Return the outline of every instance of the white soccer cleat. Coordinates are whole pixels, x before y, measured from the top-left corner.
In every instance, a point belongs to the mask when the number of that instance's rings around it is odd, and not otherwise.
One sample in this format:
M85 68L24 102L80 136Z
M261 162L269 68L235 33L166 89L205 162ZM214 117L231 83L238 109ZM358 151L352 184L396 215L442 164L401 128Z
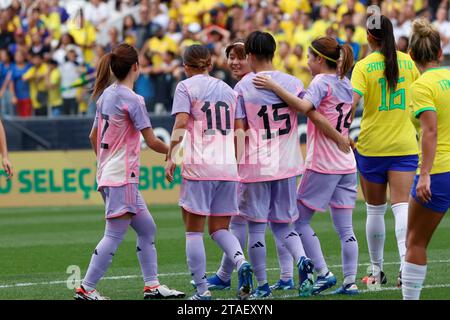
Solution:
M164 299L177 298L181 298L185 297L185 293L173 289L169 289L166 285L158 285L153 287L145 286L144 289L144 299Z
M81 287L76 289L75 297L74 295L75 300L110 300L110 298L103 296L96 290L95 289L91 291L87 291L81 286Z

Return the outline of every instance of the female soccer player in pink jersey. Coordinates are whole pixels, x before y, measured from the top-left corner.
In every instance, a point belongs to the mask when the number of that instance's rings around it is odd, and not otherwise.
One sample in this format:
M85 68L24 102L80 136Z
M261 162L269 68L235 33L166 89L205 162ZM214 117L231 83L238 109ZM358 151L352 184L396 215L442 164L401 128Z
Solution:
M98 98L96 115L90 137L93 148L97 156L97 180L98 188L105 202L106 212L106 226L104 236L95 249L85 277L80 288L76 290L75 299L86 300L106 300L107 298L99 294L95 287L110 265L113 257L127 230L129 225L137 232L137 254L145 284L144 291L144 299L182 297L184 293L169 288L159 283L157 275L157 256L154 240L156 226L138 189L140 164L139 160L140 152L140 139L141 133L150 148L159 153L167 154L168 147L154 135L143 98L133 92L133 85L139 74L138 54L135 48L126 44L120 44L112 52L105 55L100 61L93 96ZM117 81L108 87L111 78L110 69L114 75Z
M239 178L235 152L234 135L235 128L242 128L243 112L237 106L237 97L235 92L221 80L208 76L211 65L211 54L205 46L195 45L186 48L183 58L185 72L188 78L178 84L175 93L172 111L176 118L172 134L172 139L166 167L166 176L169 181L173 181L173 174L177 163L181 162L177 155L177 150L181 141L185 144L182 160L182 183L179 203L186 229L186 251L188 267L192 275L197 292L191 300L211 300L211 294L208 288L206 274L206 259L203 241L203 233L206 217L208 217L209 232L212 238L233 262L237 269L239 278L238 299L247 299L252 289L252 268L246 260L238 240L228 229L231 216L238 215L237 191Z
M238 101L245 113L245 117L248 128L244 158L239 164L239 173L241 180L239 211L241 215L249 221L249 254L258 282L258 286L253 295L254 299L271 296L271 290L267 282L265 232L268 221L275 237L279 239L294 258L298 266L300 283L299 296L311 295L313 266L312 261L306 257L299 235L288 225L298 219L298 212L296 204L296 177L302 173L303 163L297 130L297 113L271 91L256 89L252 82L257 73L267 75L294 95L300 95L303 90L303 83L294 77L274 70L272 62L276 47L275 39L268 33L256 31L247 36L245 48L250 66L255 73L248 74L234 87L238 94ZM332 131L335 131L327 122Z
M311 220L315 211L326 211L329 206L335 228L341 240L344 280L343 286L335 293L348 294L354 294L358 293L355 281L357 268L358 250L358 245L352 226L352 210L355 204L357 193L356 163L353 152L345 153L312 122L308 119L307 128L307 154L305 162L305 171L298 189L298 201L299 219L295 222L296 230L300 235L306 252L313 262L318 275L311 293L317 294L336 284L336 278L328 269L322 253L319 240L310 225ZM352 49L347 45L342 46L332 37L323 37L311 42L308 54L308 65L314 78L302 99L292 94L274 81L262 76L255 79L255 85L272 90L288 104L298 111L305 113L313 109L325 116L328 120L344 137L348 137L353 97L351 82L344 76L353 65L353 56Z
M235 79L240 81L244 76L251 72L246 56L244 45L244 40L236 40L226 48L226 54L228 67ZM280 250L279 247L283 246L282 242L275 238L277 248L278 258L280 269L280 279L270 288L273 290L282 290L295 289L293 278L293 260L291 254L286 250ZM231 283L231 276L235 265L233 261L227 258L226 254L224 254L219 268L216 273L207 279L209 290L226 290L230 289ZM229 231L237 237L243 249L246 247L247 237L247 220L239 216L232 216L230 222Z

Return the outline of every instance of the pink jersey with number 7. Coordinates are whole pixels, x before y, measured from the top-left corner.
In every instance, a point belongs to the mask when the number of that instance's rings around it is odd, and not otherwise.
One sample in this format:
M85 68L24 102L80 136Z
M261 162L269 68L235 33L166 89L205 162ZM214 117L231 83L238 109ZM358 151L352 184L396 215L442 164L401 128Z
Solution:
M96 114L93 126L97 128L97 179L98 189L105 186L112 187L121 186L130 183L139 183L140 157L140 130L151 127L150 120L145 106L144 99L125 86L115 83L104 90L97 102L97 107Z

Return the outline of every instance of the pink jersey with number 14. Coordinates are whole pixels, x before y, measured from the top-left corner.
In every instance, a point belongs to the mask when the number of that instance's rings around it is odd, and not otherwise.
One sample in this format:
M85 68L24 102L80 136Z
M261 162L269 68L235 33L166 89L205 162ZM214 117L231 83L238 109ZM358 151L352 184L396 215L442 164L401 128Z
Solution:
M312 103L317 112L321 113L343 136L348 136L349 132L351 112L353 100L353 90L350 81L345 77L341 80L334 74L320 74L315 76L307 90L304 98ZM346 174L356 172L356 162L353 152L346 154L340 150L335 142L328 138L308 119L307 126L307 154L305 162L305 168L321 173L330 174Z

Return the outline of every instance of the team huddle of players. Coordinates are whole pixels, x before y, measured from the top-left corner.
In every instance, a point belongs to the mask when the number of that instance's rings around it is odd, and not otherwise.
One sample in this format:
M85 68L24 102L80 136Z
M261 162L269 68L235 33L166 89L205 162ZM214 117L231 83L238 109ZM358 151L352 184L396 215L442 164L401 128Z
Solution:
M238 273L237 298L242 299L270 298L273 290L297 289L300 297L318 294L336 285L336 277L328 268L317 236L310 223L315 212L330 210L334 226L341 243L343 282L332 294L358 295L356 280L358 261L358 242L353 231L352 215L356 200L358 170L367 210L366 232L372 269L363 282L383 284L387 281L383 269L383 254L385 234L384 217L387 206L386 192L388 184L400 259L400 272L398 278L405 299L418 299L426 271L426 248L435 229L450 205L450 112L444 105L450 98L450 71L439 67L441 52L439 33L425 20L414 21L410 55L396 51L391 21L383 16L375 16L379 23L367 25L367 38L373 52L354 66L352 49L328 36L313 40L308 50L308 66L314 78L307 89L299 79L273 69L272 61L276 48L275 40L269 33L254 31L245 40L233 42L226 50L230 70L239 81L233 90L221 80L209 76L211 56L206 46L194 45L184 51L183 62L187 79L179 83L175 92L172 111L175 120L170 147L154 136L142 97L131 91L139 71L136 49L123 43L101 59L93 95L98 97L96 117L90 138L98 160L98 185L106 206L106 233L96 248L81 286L74 298L88 300L106 299L94 288L111 263L113 257L130 224L137 234L137 252L145 283L144 298L185 297L183 293L160 284L157 275L157 260L154 239L156 226L138 190L140 142L141 133L151 149L167 155L166 178L172 182L176 166L181 164L183 178L179 201L185 226L187 263L196 292L191 300L211 300L211 290L230 289L233 269ZM280 280L269 287L266 269L266 228L268 224L275 237L280 268ZM206 219L210 236L224 252L220 267L212 277L206 277L206 259L203 236ZM362 97L364 109L360 134L355 148L348 136L355 109ZM298 111L308 117L305 161L299 147L297 116ZM110 86L110 69L117 80ZM294 264L298 270L298 280L294 273ZM351 81L345 76L352 70Z

